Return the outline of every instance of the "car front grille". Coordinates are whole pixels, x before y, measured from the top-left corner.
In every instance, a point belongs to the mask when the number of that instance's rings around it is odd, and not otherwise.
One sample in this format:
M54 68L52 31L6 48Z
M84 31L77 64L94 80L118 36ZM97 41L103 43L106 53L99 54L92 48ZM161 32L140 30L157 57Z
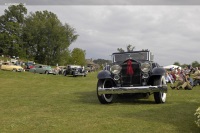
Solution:
M127 70L128 66L126 61L122 66L121 77L121 82L122 86L140 86L141 84L141 75L140 64L136 62L132 62L131 67L132 65L133 74L131 74L131 75L127 73Z

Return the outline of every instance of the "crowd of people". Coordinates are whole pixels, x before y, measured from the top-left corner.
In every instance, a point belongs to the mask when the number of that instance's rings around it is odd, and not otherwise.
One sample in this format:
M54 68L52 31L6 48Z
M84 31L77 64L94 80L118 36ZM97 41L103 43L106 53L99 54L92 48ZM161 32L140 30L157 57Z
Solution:
M173 89L177 89L178 90L183 89L188 90L192 90L192 88L198 85L200 85L200 67L195 67L197 68L188 67L188 66L183 69L179 68L171 68L170 70L166 70L166 72L165 76L166 82L172 84L169 86Z

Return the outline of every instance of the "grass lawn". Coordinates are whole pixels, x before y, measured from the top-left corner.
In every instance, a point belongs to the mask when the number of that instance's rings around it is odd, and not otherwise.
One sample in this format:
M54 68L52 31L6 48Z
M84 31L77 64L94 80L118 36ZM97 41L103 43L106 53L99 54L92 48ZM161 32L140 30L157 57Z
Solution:
M97 98L96 93L97 73L90 73L85 77L67 77L59 75L53 75L35 74L27 72L22 73L5 71L0 71L0 133L39 133L43 132L52 133L61 133L65 132L70 133L123 133L199 133L200 130L194 122L195 118L194 114L196 110L200 105L200 86L196 87L192 90L173 90L169 89L167 96L167 102L164 104L154 104L153 94L149 99L140 99L136 100L132 98L131 99L119 98L114 104L104 105L100 104Z

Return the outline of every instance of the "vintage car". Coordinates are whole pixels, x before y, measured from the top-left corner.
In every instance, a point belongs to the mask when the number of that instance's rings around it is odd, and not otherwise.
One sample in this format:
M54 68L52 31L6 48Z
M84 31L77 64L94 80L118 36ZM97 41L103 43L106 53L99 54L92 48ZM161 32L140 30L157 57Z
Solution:
M37 73L44 74L54 74L53 70L52 70L51 66L44 65L38 64L33 67L34 68L29 69L29 72Z
M166 99L167 89L167 87L165 79L165 69L153 61L153 56L150 51L146 50L145 51L140 51L127 52L119 53L113 53L112 56L112 66L108 67L108 69L103 70L98 73L97 94L98 100L103 104L112 103L114 99L118 95L127 95L125 94L136 96L137 94L140 95L148 96L152 93L154 95L155 103L165 103Z
M74 77L78 76L82 76L86 77L87 74L83 67L82 67L79 65L67 65L67 67L65 71L64 72L64 76L71 75L75 76Z
M25 68L24 66L25 71L29 71L30 69L34 67L34 65L35 65L33 61L29 61L25 63Z
M66 66L58 66L53 69L53 74L56 75L63 75L65 70L66 70Z
M25 70L20 66L14 65L11 63L7 62L3 62L0 67L2 70L7 70L17 72L22 72Z
M58 66L59 70L58 74L59 72L60 76L61 74L62 76L67 68L67 66Z

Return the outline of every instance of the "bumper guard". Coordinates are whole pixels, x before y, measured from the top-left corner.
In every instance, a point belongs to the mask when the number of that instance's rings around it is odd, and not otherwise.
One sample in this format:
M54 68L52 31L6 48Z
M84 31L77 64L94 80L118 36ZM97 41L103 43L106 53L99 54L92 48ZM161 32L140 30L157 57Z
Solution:
M165 92L166 94L167 90L167 85L160 85L158 86L145 86L129 87L120 87L104 88L98 87L98 93L99 95L104 94L118 94L133 93L146 93L161 92Z

